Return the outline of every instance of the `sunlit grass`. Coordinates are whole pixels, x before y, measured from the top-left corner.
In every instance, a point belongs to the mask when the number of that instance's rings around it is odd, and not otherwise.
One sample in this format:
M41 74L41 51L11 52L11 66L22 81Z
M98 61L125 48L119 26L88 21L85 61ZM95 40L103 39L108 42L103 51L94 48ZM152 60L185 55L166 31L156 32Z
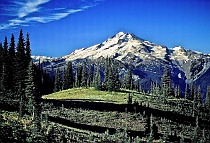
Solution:
M135 91L129 91L123 90L119 92L115 92L101 91L96 90L93 88L73 88L71 89L65 90L51 94L43 96L43 99L54 99L77 100L86 100L98 102L102 102L119 103L127 103L127 101L129 93L133 92Z

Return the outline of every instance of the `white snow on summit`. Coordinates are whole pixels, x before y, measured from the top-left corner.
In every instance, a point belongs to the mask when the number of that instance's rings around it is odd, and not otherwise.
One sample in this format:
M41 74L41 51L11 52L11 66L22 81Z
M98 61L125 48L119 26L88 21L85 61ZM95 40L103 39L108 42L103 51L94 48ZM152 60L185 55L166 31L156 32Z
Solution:
M186 54L185 48L184 50L181 46L179 46L177 47L172 48L173 53L171 53L171 60L188 61L189 60L188 56Z

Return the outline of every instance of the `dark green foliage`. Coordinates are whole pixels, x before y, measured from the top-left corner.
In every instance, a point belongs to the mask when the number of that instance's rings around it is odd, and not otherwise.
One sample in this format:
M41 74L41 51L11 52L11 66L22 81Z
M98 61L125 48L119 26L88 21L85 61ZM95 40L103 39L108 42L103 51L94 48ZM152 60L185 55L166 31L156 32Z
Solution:
M133 70L131 65L129 68L129 70L127 74L126 76L125 74L125 80L124 78L125 82L124 80L125 84L126 85L124 85L126 89L133 90L134 86L134 82L132 76L132 72Z
M3 47L1 42L0 45L0 76L2 74L2 70L3 60L2 56L3 52Z
M110 58L109 57L107 66L106 69L107 67L107 72L108 74L106 78L106 81L105 86L106 90L111 91L109 92L113 91L114 83L113 78L112 63Z
M94 78L93 74L93 71L94 67L93 70L90 64L88 71L88 75L87 84L88 87L91 87L93 83L93 76Z
M81 66L77 66L76 71L75 85L75 87L81 87L82 77L82 67Z
M8 45L7 38L5 37L3 48L2 55L2 74L0 75L1 77L1 86L0 86L2 91L8 91L9 89L9 60Z
M181 97L181 92L180 85L177 85L175 89L175 97L177 98L181 98L182 96Z
M10 43L9 52L9 75L8 79L9 77L8 81L9 85L9 89L13 92L15 91L15 81L16 83L15 79L15 75L16 69L14 68L15 66L15 57L16 59L15 54L15 42L14 35L12 34Z
M111 66L110 62L110 58L107 57L106 60L105 65L104 78L104 83L103 84L105 88L107 87L109 83L108 84L109 81L110 76L109 78L110 72L110 70L109 72L110 68L110 64ZM107 89L106 88L106 90L107 90Z
M60 142L58 140L58 136L60 133L60 129L59 131L58 126L51 126L51 128L49 130L47 138L48 138L48 142L51 143L55 143Z
M64 70L64 78L63 81L64 79L63 85L63 89L65 89L63 90L68 89L73 87L73 73L72 62L68 62L68 65L66 70Z
M34 132L36 133L41 131L41 124L42 120L41 117L42 112L41 99L41 95L39 94L37 94L34 99L34 121L33 119L34 127Z
M26 58L25 53L25 46L23 34L22 30L21 28L20 32L17 45L16 52L16 64L15 62L16 67L15 65L16 71L16 90L20 90L17 88L21 87L24 91L25 86L24 84L26 73L26 63L25 58L26 60L25 56Z
M111 58L109 58L107 57L105 65L105 69L104 74L105 78L104 76L104 81L103 85L105 90L110 91L110 92L114 90L114 83L113 70L113 66Z
M197 93L197 89L195 84L193 84L190 89L190 92L188 97L187 98L194 101L195 98L196 100Z
M210 86L208 86L206 96L205 106L208 111L210 112Z
M184 98L188 98L189 95L188 92L189 85L186 83L185 91L184 95L185 93Z
M149 136L150 130L150 117L148 116L147 115L146 119L145 132L144 131L145 135L145 136Z
M94 71L95 71L94 78L94 88L97 90L101 90L102 88L101 78L100 71L99 63L97 67Z
M87 87L87 81L88 77L87 72L87 66L86 62L83 62L82 69L82 71L81 84L82 87Z
M61 69L57 68L55 77L54 88L54 92L57 92L61 90L62 88L61 89L62 85L61 79L60 75L61 77L60 70Z
M163 77L162 80L162 92L164 96L165 97L170 96L174 96L174 91L171 85L171 78L170 78L168 66L165 66L164 71Z
M22 117L24 113L24 104L23 101L24 103L23 96L23 92L20 86L18 91L19 103L19 118L23 118Z
M46 143L47 142L47 138L45 136L42 132L36 132L38 133L34 134L32 141L34 143Z
M116 61L112 61L110 57L109 59L107 56L105 66L104 76L103 89L111 92L112 91L119 91L120 89L120 82L118 69L118 65Z
M150 129L149 138L149 142L151 142L152 143L154 139L154 132L153 128L154 124L153 121L154 123L153 119L153 115L151 113L150 120Z
M27 33L26 36L25 49L25 57L26 55L25 60L27 61L25 61L27 65L31 60L31 53L30 44L29 33Z
M193 86L192 90L193 89L192 91L194 92L193 97L193 116L195 116L199 114L200 113L200 109L202 104L202 101L200 88L199 86L197 90L196 87L197 86Z
M200 140L198 139L202 136L199 135L200 131L199 123L198 119L199 119L197 115L196 118L196 125L194 129L194 132L192 140L193 143L195 142L196 143Z
M34 99L35 100L37 93L37 86L36 86L34 74L35 74L34 69L33 63L32 60L29 64L27 72L27 77L25 85L26 84L25 92L26 100L24 101L27 106L28 114L29 112L32 116L33 110L33 108L35 103Z
M112 83L113 89L112 87L113 90L111 91L119 91L120 89L120 82L118 68L118 64L115 62L113 66L113 72Z

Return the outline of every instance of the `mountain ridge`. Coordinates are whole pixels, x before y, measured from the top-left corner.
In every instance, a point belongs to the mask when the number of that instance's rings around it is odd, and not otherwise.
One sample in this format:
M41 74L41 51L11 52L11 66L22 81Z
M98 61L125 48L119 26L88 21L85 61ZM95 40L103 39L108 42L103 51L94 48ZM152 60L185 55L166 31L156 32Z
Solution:
M41 62L44 68L49 68L53 66L55 69L57 65L65 66L69 61L88 60L95 60L99 58L103 58L110 57L123 63L124 64L132 64L134 68L135 74L138 78L142 76L137 73L142 73L146 75L146 79L158 80L159 84L161 81L161 76L163 73L163 67L167 64L170 68L170 72L175 84L180 84L180 78L183 83L182 84L195 82L203 75L209 70L210 66L210 55L195 51L186 49L180 46L169 48L163 45L159 45L151 42L147 40L140 38L132 33L119 32L118 33L99 44L96 44L90 47L79 49L74 51L68 55L63 56L59 58L41 57L32 56L32 57L35 62L39 59L41 59Z

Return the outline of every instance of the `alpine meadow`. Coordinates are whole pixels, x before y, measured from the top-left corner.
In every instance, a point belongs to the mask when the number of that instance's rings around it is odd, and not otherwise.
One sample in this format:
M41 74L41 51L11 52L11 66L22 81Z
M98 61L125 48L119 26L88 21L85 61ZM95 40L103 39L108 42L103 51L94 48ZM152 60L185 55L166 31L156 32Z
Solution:
M204 0L123 0L18 0L0 0L0 143L210 143L210 44L209 40L210 34L210 0Z

